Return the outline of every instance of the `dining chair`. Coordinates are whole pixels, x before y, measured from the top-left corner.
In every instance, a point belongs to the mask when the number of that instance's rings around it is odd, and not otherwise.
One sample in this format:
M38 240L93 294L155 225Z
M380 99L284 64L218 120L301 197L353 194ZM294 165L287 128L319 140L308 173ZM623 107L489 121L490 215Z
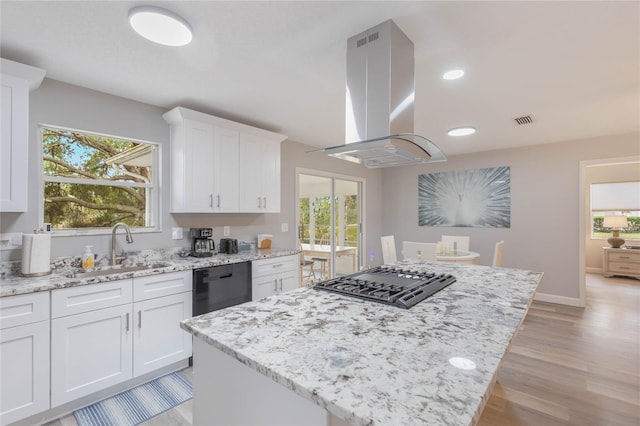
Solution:
M501 267L503 249L504 245L504 240L497 242L495 245L492 267Z
M433 243L412 242L408 241L402 241L402 251L403 259L423 260L436 261L436 254L437 244Z
M447 247L452 250L454 249L454 242L455 244L455 249L459 251L469 251L470 241L470 236L454 236L442 235L441 240L444 247Z
M314 260L306 259L304 250L302 248L301 242L299 245L300 261L300 286L308 286L314 283L317 278L315 274L314 265Z
M382 249L383 263L386 264L391 264L397 262L397 256L396 252L395 239L393 235L383 236L381 238Z

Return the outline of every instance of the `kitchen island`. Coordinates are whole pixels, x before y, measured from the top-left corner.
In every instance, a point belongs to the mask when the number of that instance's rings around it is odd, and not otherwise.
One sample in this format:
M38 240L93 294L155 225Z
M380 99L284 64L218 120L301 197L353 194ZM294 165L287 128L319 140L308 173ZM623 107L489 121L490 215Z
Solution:
M499 365L516 330L526 314L542 274L529 271L437 262L409 262L397 262L415 269L455 275L456 282L408 310L308 288L301 289L203 315L182 322L181 326L194 335L194 424L253 424L456 425L474 424L478 419L494 383Z

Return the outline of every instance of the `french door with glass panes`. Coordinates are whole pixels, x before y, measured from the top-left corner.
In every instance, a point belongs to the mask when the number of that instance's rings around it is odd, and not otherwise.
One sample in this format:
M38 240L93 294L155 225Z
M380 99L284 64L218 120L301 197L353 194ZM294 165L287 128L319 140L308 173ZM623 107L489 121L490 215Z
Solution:
M358 271L361 263L362 231L362 191L363 181L357 178L334 175L312 170L297 170L297 222L298 238L305 262L301 265L303 269L303 285L309 285L313 282Z

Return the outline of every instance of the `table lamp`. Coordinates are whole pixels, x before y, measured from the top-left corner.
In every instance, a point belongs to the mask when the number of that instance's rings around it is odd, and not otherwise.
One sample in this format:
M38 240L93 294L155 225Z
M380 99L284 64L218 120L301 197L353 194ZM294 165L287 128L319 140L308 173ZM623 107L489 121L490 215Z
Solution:
M619 230L628 226L627 216L605 216L603 222L603 227L608 228L612 228L612 237L608 238L608 242L612 248L620 248L622 244L624 244L625 240L619 237Z

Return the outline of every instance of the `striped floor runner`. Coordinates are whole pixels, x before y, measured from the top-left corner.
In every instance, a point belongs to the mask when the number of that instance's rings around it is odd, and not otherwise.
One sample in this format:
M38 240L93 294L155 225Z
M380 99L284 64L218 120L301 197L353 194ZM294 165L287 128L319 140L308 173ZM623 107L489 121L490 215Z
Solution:
M190 399L192 395L192 384L180 374L176 372L159 378L79 410L74 411L74 416L79 426L131 426L139 424Z

